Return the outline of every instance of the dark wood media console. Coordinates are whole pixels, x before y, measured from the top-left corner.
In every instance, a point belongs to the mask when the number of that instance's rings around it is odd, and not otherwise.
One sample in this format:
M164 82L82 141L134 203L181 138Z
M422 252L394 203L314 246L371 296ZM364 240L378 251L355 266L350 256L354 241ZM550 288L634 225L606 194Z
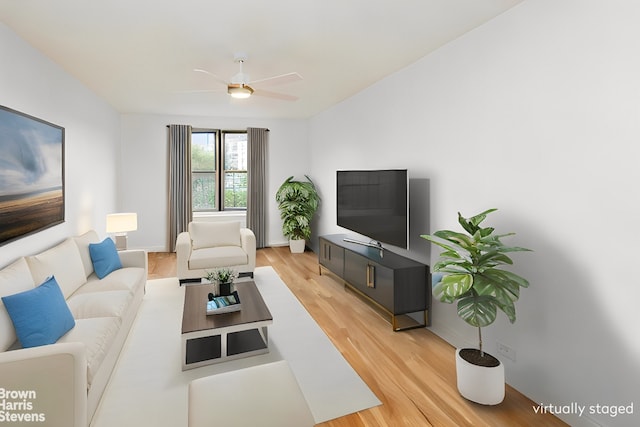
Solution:
M373 303L391 316L391 323L394 331L428 326L430 322L431 294L429 284L429 266L387 250L346 241L349 236L342 234L320 236L319 242L319 274L325 269L342 279L346 286ZM418 313L420 320L408 315Z

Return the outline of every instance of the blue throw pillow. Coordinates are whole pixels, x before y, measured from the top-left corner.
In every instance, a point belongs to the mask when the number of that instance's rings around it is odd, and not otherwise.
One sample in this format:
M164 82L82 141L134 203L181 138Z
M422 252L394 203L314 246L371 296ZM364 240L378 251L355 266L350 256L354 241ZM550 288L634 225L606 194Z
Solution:
M55 278L51 276L41 285L33 289L16 294L2 297L3 302L12 321L18 338L23 347L32 347L55 343L58 339L75 326L75 321Z
M111 238L107 238L100 243L94 244L89 244L89 250L95 273L101 279L103 278L113 271L120 269L122 266L115 244Z

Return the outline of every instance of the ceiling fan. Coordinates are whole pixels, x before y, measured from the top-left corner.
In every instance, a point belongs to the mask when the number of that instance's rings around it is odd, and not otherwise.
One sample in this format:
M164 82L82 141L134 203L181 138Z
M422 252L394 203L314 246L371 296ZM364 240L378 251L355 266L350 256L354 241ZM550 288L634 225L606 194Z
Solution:
M247 58L246 53L236 53L233 61L239 64L239 72L234 75L228 82L216 75L206 70L197 68L192 71L206 74L212 77L218 82L227 86L227 93L234 98L248 98L253 95L266 97L290 101L296 101L298 97L291 95L263 90L262 86L272 86L290 83L302 80L302 76L296 72L293 72L267 78L251 81L249 75L243 71L243 65ZM211 92L207 90L196 92Z

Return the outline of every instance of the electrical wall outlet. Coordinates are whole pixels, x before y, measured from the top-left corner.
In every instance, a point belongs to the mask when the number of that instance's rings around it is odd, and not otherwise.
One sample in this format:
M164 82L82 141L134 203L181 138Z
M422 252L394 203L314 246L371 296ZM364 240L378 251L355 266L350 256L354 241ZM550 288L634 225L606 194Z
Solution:
M497 342L497 349L498 353L514 362L516 361L516 354L515 350L508 346L499 342Z

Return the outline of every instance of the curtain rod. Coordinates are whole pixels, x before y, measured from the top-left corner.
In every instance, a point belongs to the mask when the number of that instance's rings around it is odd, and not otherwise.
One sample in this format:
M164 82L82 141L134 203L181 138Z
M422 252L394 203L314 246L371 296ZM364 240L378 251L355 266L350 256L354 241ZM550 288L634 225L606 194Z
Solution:
M244 131L242 130L225 130L228 131L232 131L230 132L236 131L241 132L239 131ZM266 128L265 130L269 132L270 132L270 129ZM166 128L169 128L170 126L171 125L166 125Z

